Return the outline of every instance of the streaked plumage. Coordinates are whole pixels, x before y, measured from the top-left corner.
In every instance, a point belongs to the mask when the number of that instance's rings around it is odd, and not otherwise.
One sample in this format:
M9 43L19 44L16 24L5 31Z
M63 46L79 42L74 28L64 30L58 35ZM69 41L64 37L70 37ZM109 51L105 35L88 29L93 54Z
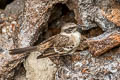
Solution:
M69 23L65 24L62 28L61 33L51 37L41 43L37 46L22 48L10 50L10 53L13 54L21 53L25 52L38 51L42 53L43 54L37 57L39 58L49 57L52 56L56 56L68 54L72 54L76 49L78 46L80 42L81 34L77 31L78 27L76 24L72 23Z

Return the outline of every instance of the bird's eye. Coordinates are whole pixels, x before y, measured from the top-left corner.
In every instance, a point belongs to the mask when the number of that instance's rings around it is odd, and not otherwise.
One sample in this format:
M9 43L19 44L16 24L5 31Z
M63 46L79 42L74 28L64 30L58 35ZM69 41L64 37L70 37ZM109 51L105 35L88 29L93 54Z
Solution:
M72 30L67 29L63 32L70 33L71 31Z

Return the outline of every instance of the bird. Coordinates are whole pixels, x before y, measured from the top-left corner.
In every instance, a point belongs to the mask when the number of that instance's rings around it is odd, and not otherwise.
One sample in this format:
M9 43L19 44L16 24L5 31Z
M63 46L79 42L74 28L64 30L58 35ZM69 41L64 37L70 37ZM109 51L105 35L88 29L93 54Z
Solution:
M78 25L74 23L70 22L71 23L67 23L62 26L61 31L60 33L53 36L40 43L39 45L35 46L26 47L22 48L14 49L9 50L11 55L16 54L18 54L26 52L37 51L41 53L42 54L38 56L37 59L49 57L56 56L63 56L69 54L71 55L72 54L75 52L80 43L81 37L81 30L82 32L80 25Z

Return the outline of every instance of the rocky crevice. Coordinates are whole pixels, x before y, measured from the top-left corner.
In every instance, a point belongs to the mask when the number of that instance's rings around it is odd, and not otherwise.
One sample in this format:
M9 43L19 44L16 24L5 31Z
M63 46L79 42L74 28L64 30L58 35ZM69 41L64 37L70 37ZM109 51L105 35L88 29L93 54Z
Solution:
M1 49L0 60L0 75L1 79L11 79L11 76L17 80L26 80L26 78L32 80L36 80L40 79L47 80L54 80L52 79L60 80L93 79L112 79L112 80L120 78L119 74L119 65L120 67L119 60L119 53L120 49L119 48L120 44L119 15L119 3L114 0L108 0L104 1L98 0L75 0L77 1L71 0L44 0L46 1L40 0L25 0L27 1L21 0L14 0L14 1L7 5L4 10L0 10L0 45ZM81 42L75 55L62 57L50 58L52 59L47 58L39 60L36 59L36 55L37 56L39 52L34 52L30 54L29 53L25 53L17 55L11 55L6 51L12 48L20 47L24 47L38 44L42 41L50 37L59 33L62 25L68 22L73 22L79 25L85 25L81 27L83 29ZM60 64L58 62L65 58L67 63L62 65L61 67L56 67ZM16 71L20 72L21 68L25 72L22 74L18 74ZM22 63L25 65L19 67L17 66ZM57 63L55 64L50 60L54 60ZM21 6L20 7L16 11L17 6ZM15 77L12 76L16 73ZM68 66L65 65L68 64ZM15 33L16 35L13 34Z

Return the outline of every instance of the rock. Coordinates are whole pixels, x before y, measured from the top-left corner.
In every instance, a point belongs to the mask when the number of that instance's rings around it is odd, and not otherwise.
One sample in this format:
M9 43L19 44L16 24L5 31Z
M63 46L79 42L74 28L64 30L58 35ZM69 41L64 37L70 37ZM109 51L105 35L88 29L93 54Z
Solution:
M110 79L114 80L120 78L119 67L119 61L120 63L119 56L119 43L119 30L116 31L118 32L113 32L120 27L116 27L119 26L119 14L115 15L115 13L119 13L119 7L118 3L114 2L114 0L59 0L25 0L27 1L21 0L15 0L7 6L5 10L0 11L0 47L3 49L0 55L0 78L2 79L6 79L8 80L17 77L17 74L15 74L19 64L21 64L24 60L24 65L26 73L23 77L34 80L40 79L41 80L53 79L54 76L56 80L67 80L67 79L71 80L78 79L78 80L83 79ZM48 58L43 59L39 60L36 59L36 53L32 53L29 55L29 53L26 53L14 55L10 55L8 51L9 49L25 47L39 44L39 43L47 38L60 32L60 27L63 23L67 23L68 22L73 22L77 24L84 25L86 25L81 27L81 28L87 32L83 34L81 34L87 38L82 40L81 39L81 44L78 52L71 56L67 56L55 58L53 62ZM21 5L19 4L15 7L13 6L17 1L22 4ZM91 53L92 53L97 56L102 55L98 57L97 58L92 56ZM55 60L57 64L57 65L52 64ZM65 59L65 63L63 63L61 61ZM60 69L55 67L59 65ZM98 38L96 37L100 38L97 40L93 38ZM88 43L84 40L88 40L89 45ZM106 40L109 40L109 43L106 42ZM114 48L117 47L115 50L111 48ZM19 7L18 11L16 9ZM99 47L102 45L104 47ZM60 60L61 63L59 63L59 59ZM19 1L23 1L24 2L19 2ZM57 73L54 72L57 70ZM18 74L19 76L20 78L20 74ZM27 59L28 54L29 56ZM99 36L102 35L102 37ZM89 52L88 50L89 47Z
M90 52L94 55L92 56L98 56L102 54L115 47L120 45L120 32L119 31L115 31L111 33L111 32L105 34L105 33L97 37L92 38L94 39L88 40L88 44ZM101 36L105 35L104 36L104 37Z
M114 32L105 33L97 37L92 38L94 39L88 40L88 44L90 52L94 55L92 56L98 56L108 51L108 50L112 50L111 49L120 45L120 32L118 31L112 31Z
M57 69L56 66L49 58L37 59L35 58L39 55L38 54L34 52L32 53L31 53L29 57L28 57L24 63L24 65L26 72L26 78L29 80L56 80L54 79L55 75Z
M65 66L65 65L59 68L56 73L55 79L58 80L82 80L86 79L91 80L105 80L103 79L107 80L111 80L109 79L113 80L115 79L119 80L120 76L119 73L120 75L120 67L119 69L120 65L119 63L120 61L120 53L119 55L120 48L115 48L117 49L112 50L101 56L97 57L93 57L88 50L80 51L82 52L78 52L74 53L78 56L73 56L74 60L76 58L77 60L72 61L71 64L68 64L72 66ZM78 57L79 55L79 59Z
M11 3L6 6L5 10L4 10L6 15L9 16L14 15L18 16L21 12L23 12L25 6L23 5L25 5L25 1L23 0L12 0L14 1L11 0Z
M110 0L107 5L102 6L105 8L102 8L102 14L109 20L118 26L120 26L120 3L119 5L120 0ZM108 6L109 4L110 8L105 7Z

